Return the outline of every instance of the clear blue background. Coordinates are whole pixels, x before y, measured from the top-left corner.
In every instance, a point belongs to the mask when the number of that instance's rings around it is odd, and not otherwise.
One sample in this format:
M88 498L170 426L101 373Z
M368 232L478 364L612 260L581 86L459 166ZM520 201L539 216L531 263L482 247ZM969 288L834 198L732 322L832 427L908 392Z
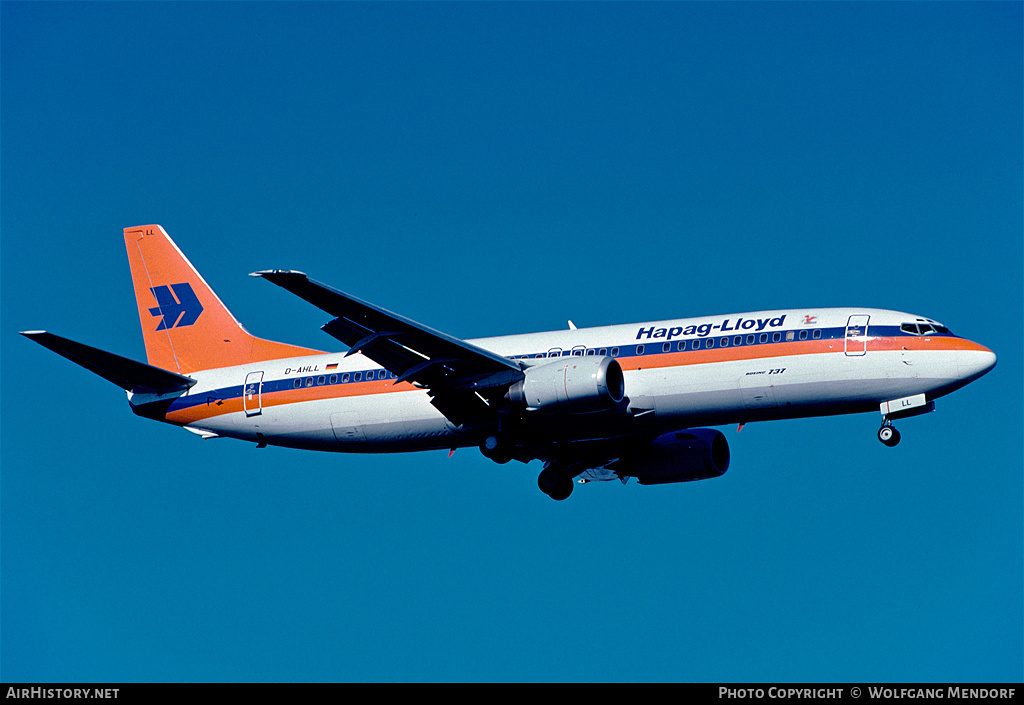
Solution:
M4 3L0 7L2 92L2 615L0 677L7 681L577 680L600 681L1016 681L1022 680L1022 16L1020 3L296 4ZM877 414L729 427L734 465L720 480L656 487L608 483L580 486L567 502L553 503L535 487L539 465L493 465L474 450L391 456L327 455L212 440L132 416L121 391L17 335L38 327L142 360L144 355L121 229L161 223L251 333L323 349L338 349L317 309L247 273L264 268L292 268L459 337L608 324L784 307L877 306L930 316L999 353L991 374L938 403L937 413L901 422L902 444L890 450L876 441Z

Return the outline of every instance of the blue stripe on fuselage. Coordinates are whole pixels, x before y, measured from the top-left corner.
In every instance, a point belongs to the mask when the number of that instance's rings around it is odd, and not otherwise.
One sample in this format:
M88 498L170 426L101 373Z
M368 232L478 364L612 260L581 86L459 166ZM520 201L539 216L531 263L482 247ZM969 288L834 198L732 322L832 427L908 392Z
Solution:
M666 354L706 353L713 351L786 343L811 343L821 340L844 339L846 332L846 326L828 328L796 328L747 333L708 335L674 339L671 343L659 339L632 341L624 344L587 348L563 349L560 356L591 355L604 351L617 359L625 359ZM315 375L307 374L262 382L260 393L264 395L287 391L367 383L366 375L373 374L375 379L368 381L393 380L398 376L377 368L342 372L319 372ZM239 384L182 396L174 401L168 411L172 412L243 397L244 385ZM923 337L902 331L899 326L868 326L872 337L899 337L914 338ZM511 359L542 359L548 357L548 351L513 355ZM931 333L926 337L958 337L950 333ZM730 341L726 347L716 344L724 337ZM707 347L707 339L716 341L715 348ZM799 339L800 332L807 332L807 339ZM694 350L694 341L700 341L700 349ZM820 331L819 337L813 337L815 331ZM793 339L787 340L787 334L793 334ZM669 344L669 351L663 348Z

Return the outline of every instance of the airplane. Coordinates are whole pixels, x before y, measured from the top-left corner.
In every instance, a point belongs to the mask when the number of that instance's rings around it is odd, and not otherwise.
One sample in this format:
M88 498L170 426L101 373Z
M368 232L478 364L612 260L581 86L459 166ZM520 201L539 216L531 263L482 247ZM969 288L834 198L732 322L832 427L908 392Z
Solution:
M43 331L25 331L21 334L125 389L134 414L182 427L203 438L231 437L266 446L353 453L447 450L475 446L497 463L543 461L537 484L551 499L566 500L577 483L635 479L644 486L721 477L731 465L726 435L711 427L783 419L868 412L881 413L878 440L890 447L901 441L893 421L933 411L936 400L981 377L996 365L996 355L986 347L956 335L934 319L874 308L817 308L752 312L579 329L570 321L566 330L468 340L456 338L327 286L295 270L266 270L252 273L321 308L331 319L321 328L347 347L346 352L326 352L254 337L243 328L159 224L123 229L147 356L146 364Z

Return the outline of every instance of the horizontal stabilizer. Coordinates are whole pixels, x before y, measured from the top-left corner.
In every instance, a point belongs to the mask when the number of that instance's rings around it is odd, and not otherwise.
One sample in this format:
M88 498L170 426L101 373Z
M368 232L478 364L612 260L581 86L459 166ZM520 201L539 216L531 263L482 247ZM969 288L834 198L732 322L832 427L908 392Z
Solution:
M133 393L151 393L162 394L185 390L196 384L196 380L150 365L133 360L70 340L44 331L25 331L21 334L126 390Z

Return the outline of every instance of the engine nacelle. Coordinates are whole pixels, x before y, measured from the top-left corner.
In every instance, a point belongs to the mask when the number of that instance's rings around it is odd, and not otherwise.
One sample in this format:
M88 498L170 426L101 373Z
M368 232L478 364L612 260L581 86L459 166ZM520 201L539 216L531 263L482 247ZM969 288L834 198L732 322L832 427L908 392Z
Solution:
M556 411L574 413L597 411L613 407L624 400L624 376L619 363L613 358L606 356L572 356L526 369L524 379L511 386L506 397L515 403L523 405L529 410Z
M688 429L683 431L666 433L656 438L649 446L635 454L622 458L615 467L618 473L637 477L640 484L648 485L692 481L717 477L727 472L730 462L730 452L726 438L721 432L711 429Z

